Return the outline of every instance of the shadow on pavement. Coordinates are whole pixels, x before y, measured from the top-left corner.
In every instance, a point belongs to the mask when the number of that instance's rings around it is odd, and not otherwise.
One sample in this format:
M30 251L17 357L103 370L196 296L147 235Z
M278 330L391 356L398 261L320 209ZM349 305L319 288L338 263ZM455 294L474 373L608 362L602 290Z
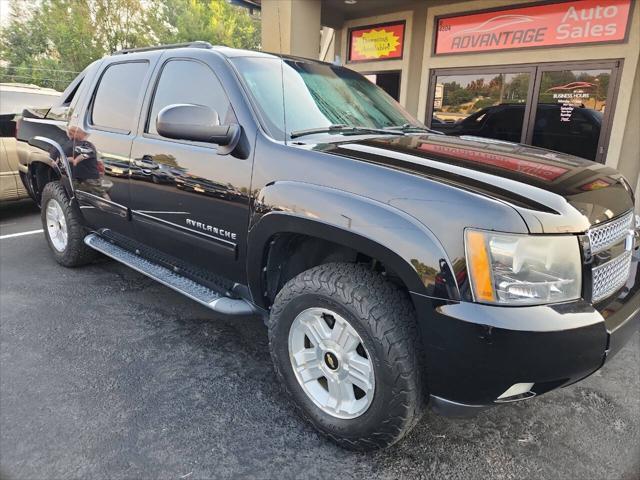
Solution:
M39 212L39 208L34 201L30 199L25 200L9 201L4 201L0 202L0 222L4 223L9 220L20 218L26 215Z

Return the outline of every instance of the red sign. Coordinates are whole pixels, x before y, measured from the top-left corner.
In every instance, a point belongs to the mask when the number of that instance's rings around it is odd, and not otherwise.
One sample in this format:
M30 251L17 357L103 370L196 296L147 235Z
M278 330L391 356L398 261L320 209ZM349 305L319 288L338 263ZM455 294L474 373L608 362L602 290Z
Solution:
M622 41L625 37L631 9L631 0L576 0L571 1L465 15L438 19L435 54L444 54L524 48Z
M403 55L405 22L394 23L377 25L349 30L349 61L371 61L391 59L401 59Z
M521 173L541 180L552 181L569 171L565 168L496 153L457 147L427 143L419 145L419 149L459 160L464 160L492 166L505 170Z
M580 189L584 191L591 191L603 188L610 186L610 182L604 179L598 179L581 186Z

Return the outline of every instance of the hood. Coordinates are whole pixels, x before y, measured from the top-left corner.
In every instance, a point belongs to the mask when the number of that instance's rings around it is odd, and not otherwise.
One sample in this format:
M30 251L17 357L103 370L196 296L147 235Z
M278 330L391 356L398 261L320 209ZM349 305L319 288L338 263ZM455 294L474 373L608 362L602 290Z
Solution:
M633 208L633 195L631 189L620 173L604 165L565 154L524 145L477 137L456 137L437 134L429 134L334 142L314 145L313 150L375 164L444 182L509 204L520 213L532 233L584 232L592 225L618 216Z

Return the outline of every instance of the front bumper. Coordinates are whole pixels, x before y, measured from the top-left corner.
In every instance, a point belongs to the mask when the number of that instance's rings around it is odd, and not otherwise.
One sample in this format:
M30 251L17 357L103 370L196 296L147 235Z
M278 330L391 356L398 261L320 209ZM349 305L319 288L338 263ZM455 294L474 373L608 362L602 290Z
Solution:
M426 352L429 389L437 411L459 415L466 411L473 412L496 403L497 398L513 385L520 383L534 383L531 392L537 395L581 380L597 370L622 348L640 324L640 270L635 262L628 285L603 305L594 306L582 300L562 304L527 307L499 307L466 302L446 303L417 294L411 294L418 313L420 328Z

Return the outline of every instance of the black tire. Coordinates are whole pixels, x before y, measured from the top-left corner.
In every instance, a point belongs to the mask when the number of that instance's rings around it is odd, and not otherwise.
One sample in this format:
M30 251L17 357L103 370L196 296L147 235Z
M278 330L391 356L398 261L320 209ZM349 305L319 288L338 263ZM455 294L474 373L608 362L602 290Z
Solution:
M412 428L422 415L427 397L422 346L418 335L414 308L407 294L379 274L359 265L353 264L332 263L315 267L302 273L288 282L277 295L268 322L270 351L276 372L302 416L329 438L344 448L363 451L386 447L398 441ZM298 382L289 358L288 340L290 327L298 314L304 310L313 307L326 308L336 312L349 322L359 335L372 361L375 374L375 391L369 408L357 418L341 419L324 412L307 395Z
M41 219L46 239L56 261L60 264L66 267L78 267L89 263L95 259L97 255L95 251L89 247L84 242L84 238L87 233L80 216L79 209L72 205L62 185L59 181L55 181L46 184L42 193L41 212ZM66 247L61 251L55 248L49 233L46 216L47 207L52 200L57 201L61 208L65 219L68 233Z

